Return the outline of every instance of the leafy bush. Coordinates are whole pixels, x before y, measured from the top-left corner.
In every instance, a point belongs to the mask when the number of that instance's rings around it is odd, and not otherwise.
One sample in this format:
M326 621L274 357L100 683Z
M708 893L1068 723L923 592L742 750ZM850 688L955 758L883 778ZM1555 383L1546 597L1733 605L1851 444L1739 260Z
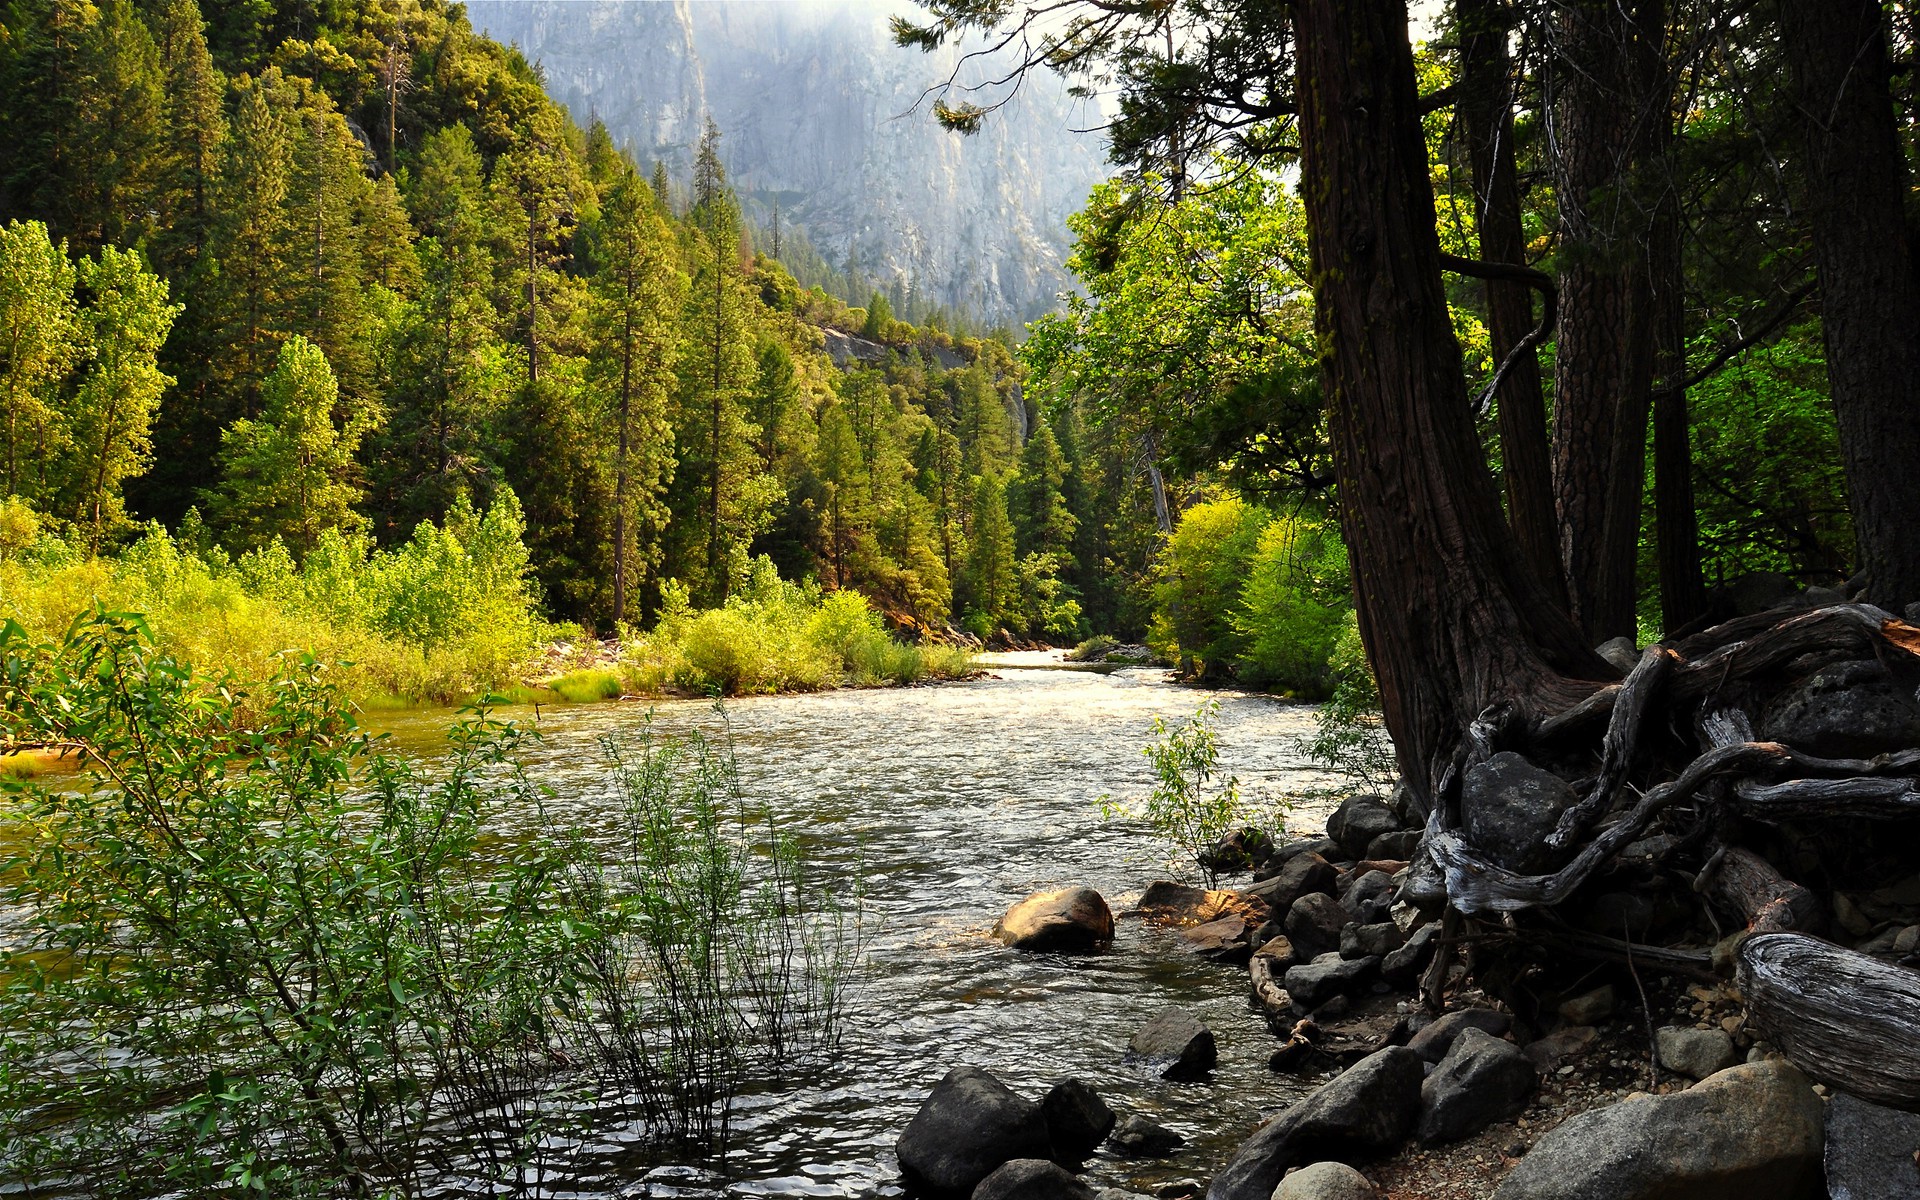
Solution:
M1307 756L1371 790L1384 791L1390 787L1397 770L1393 747L1383 724L1377 686L1366 658L1355 616L1349 612L1346 617L1328 666L1335 682L1330 695L1315 713L1316 730L1301 747Z
M1124 815L1144 820L1156 834L1173 845L1181 858L1199 866L1210 888L1217 880L1217 863L1208 852L1233 830L1265 820L1276 823L1274 813L1262 811L1241 794L1237 777L1230 775L1216 787L1213 782L1218 768L1219 745L1217 733L1219 701L1211 698L1201 704L1193 717L1173 727L1162 717L1154 716L1151 730L1157 739L1142 749L1153 767L1157 782L1150 796L1136 808L1102 800L1108 818Z
M1267 513L1235 497L1197 503L1185 510L1156 563L1153 590L1155 612L1148 642L1157 653L1174 660L1195 659L1202 678L1229 673L1244 653L1246 642L1238 621L1242 587L1268 521Z
M1098 662L1104 660L1108 653L1120 646L1119 640L1109 635L1099 634L1078 643L1065 657L1068 661L1079 662Z
M1303 516L1273 518L1261 532L1232 621L1245 646L1238 661L1240 676L1250 682L1313 698L1325 697L1333 689L1331 658L1350 613L1350 585L1345 550L1336 532L1325 523Z

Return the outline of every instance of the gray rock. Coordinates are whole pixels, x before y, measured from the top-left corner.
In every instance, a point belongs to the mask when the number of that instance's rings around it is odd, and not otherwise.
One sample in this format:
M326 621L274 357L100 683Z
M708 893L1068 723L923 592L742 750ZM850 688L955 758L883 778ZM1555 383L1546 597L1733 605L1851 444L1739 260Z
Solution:
M1846 599L1846 593L1843 589L1818 586L1809 586L1801 594L1802 600L1810 607L1819 608L1844 603Z
M1383 871L1373 870L1358 876L1351 881L1341 896L1341 905L1353 919L1358 919L1367 906L1392 892L1394 885L1392 876Z
M1269 1200L1289 1167L1325 1160L1352 1162L1378 1156L1398 1147L1412 1129L1419 1113L1422 1061L1405 1047L1390 1047L1370 1055L1270 1121L1243 1144L1215 1176L1207 1193L1207 1200Z
M1423 827L1427 819L1429 808L1427 801L1404 779L1396 784L1390 803L1396 814L1401 820L1404 828L1415 829Z
M1569 1026L1528 1044L1524 1052L1542 1073L1551 1071L1567 1058L1584 1052L1598 1040L1598 1030L1591 1025Z
M1558 1006L1558 1014L1572 1025L1597 1025L1613 1013L1617 1003L1615 989L1610 985L1603 985L1590 991L1568 999Z
M1320 956L1307 963L1290 966L1284 975L1284 986L1298 1008L1308 1011L1317 1008L1335 997L1349 994L1371 981L1378 969L1380 960L1376 958L1345 959L1336 951Z
M1168 1156L1184 1144L1184 1140L1180 1135L1165 1127L1136 1114L1128 1117L1120 1123L1108 1140L1108 1146L1123 1157L1156 1158Z
M1380 1194L1366 1177L1350 1166L1336 1162L1320 1162L1305 1167L1286 1176L1272 1194L1272 1200L1377 1200Z
M1517 1047L1479 1028L1462 1029L1444 1058L1421 1085L1422 1110L1417 1131L1421 1142L1430 1144L1455 1141L1469 1137L1497 1121L1511 1117L1523 1110L1538 1088L1537 1069Z
M1669 1095L1639 1097L1578 1114L1543 1136L1493 1193L1493 1200L1783 1200L1808 1200L1820 1194L1824 1109L1806 1077L1782 1060L1732 1067L1687 1090Z
M1339 953L1344 958L1384 957L1401 947L1406 942L1406 935L1391 921L1366 925L1350 924L1342 929Z
M1090 1085L1078 1079L1070 1078L1057 1082L1040 1102L1050 1141L1056 1154L1067 1160L1077 1161L1091 1155L1114 1128L1117 1117Z
M1079 952L1094 950L1111 942L1114 931L1114 918L1103 897L1091 888L1076 887L1031 895L1012 906L992 931L992 936L1013 948L1032 951Z
M1051 1161L1028 1158L1012 1160L1000 1166L979 1183L972 1193L972 1200L1094 1200L1094 1190L1072 1174Z
M1253 869L1259 863L1267 860L1273 852L1272 839L1262 831L1251 827L1244 827L1227 835L1197 855L1197 862L1204 868L1217 873L1236 873Z
M1266 862L1255 873L1256 881L1271 878L1283 866L1294 858L1309 854L1324 857L1338 854L1337 844L1330 838L1297 839L1276 847Z
M1892 949L1895 954L1905 956L1913 953L1920 945L1920 925L1911 925L1900 929L1895 938Z
M1262 943L1254 952L1252 957L1273 960L1273 970L1282 973L1288 967L1299 961L1298 953L1289 939L1283 935L1274 937Z
M1661 1066L1692 1079L1701 1080L1738 1062L1730 1036L1720 1029L1703 1029L1692 1027L1664 1027L1656 1032L1656 1055Z
M1327 820L1327 834L1350 859L1364 858L1368 845L1381 834L1398 831L1402 826L1401 820L1389 806L1384 798L1374 794L1356 794L1345 799Z
M1332 892L1338 880L1339 872L1315 852L1292 857L1270 878L1256 882L1245 889L1246 893L1264 900L1276 914L1285 914L1298 899L1309 894Z
M1342 930L1349 920L1349 915L1337 900L1324 893L1315 892L1301 897L1287 911L1284 927L1298 954L1304 959L1310 959L1338 948Z
M1920 1115L1885 1108L1837 1091L1827 1110L1824 1159L1825 1177L1830 1200L1920 1200L1920 1168L1913 1157L1920 1148Z
M1364 858L1369 861L1411 861L1423 834L1423 830L1413 829L1382 833L1367 846Z
M1501 752L1471 769L1465 777L1461 802L1465 835L1474 846L1501 866L1526 874L1544 873L1559 867L1562 858L1547 847L1544 838L1553 831L1561 814L1577 801L1570 784L1513 752Z
M1386 955L1382 962L1382 978L1389 984L1397 988L1404 988L1413 984L1430 960L1434 942L1439 926L1428 924L1414 931L1400 948Z
M924 1189L942 1195L969 1195L977 1184L1002 1163L1018 1158L1043 1158L1051 1151L1041 1107L1018 1096L986 1071L974 1066L955 1067L940 1081L901 1134L895 1147L904 1175Z
M1623 635L1609 640L1594 648L1596 653L1624 675L1631 672L1638 663L1641 656L1634 639Z
M1760 725L1761 736L1786 743L1814 755L1826 757L1870 757L1879 753L1920 745L1920 701L1916 701L1912 688L1898 685L1876 660L1839 663L1822 669L1779 697L1768 709Z
M1920 601L1914 601L1906 604L1903 610L1903 616L1905 621L1910 624L1920 624Z
M1438 1063L1444 1059L1460 1035L1469 1029L1476 1029L1497 1037L1506 1033L1511 1026L1511 1018L1509 1014L1486 1008L1467 1008L1444 1014L1423 1027L1410 1038L1407 1046L1427 1062Z
M1163 1078L1174 1080L1191 1080L1203 1076L1218 1061L1214 1034L1192 1014L1176 1006L1169 1006L1136 1031L1129 1042L1129 1057L1156 1067Z

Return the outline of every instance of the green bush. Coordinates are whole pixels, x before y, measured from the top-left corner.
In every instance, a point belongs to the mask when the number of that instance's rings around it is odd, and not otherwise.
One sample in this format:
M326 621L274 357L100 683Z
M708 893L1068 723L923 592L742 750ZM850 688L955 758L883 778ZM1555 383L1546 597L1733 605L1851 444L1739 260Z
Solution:
M1198 503L1185 510L1162 550L1154 570L1154 619L1148 642L1157 653L1171 660L1192 660L1202 679L1230 673L1244 653L1246 641L1238 622L1242 588L1268 520L1267 513L1237 498L1230 497Z
M1237 662L1240 676L1248 682L1316 699L1327 697L1333 686L1332 654L1350 615L1350 587L1345 550L1336 532L1325 523L1303 516L1273 518L1261 532L1232 620L1244 647Z
M1171 727L1162 716L1154 716L1151 729L1157 740L1142 748L1153 767L1157 783L1145 802L1133 808L1102 799L1107 817L1126 815L1142 820L1158 835L1173 846L1179 859L1199 866L1209 888L1218 880L1215 861L1208 851L1234 830L1266 821L1279 828L1280 813L1261 812L1241 792L1237 777L1230 775L1216 786L1219 750L1217 729L1219 702L1211 698L1200 705L1191 719Z

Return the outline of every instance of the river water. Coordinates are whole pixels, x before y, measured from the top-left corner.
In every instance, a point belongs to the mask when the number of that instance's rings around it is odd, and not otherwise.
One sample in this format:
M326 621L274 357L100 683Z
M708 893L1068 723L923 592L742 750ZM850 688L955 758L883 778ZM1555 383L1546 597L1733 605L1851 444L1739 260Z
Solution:
M1090 1183L1150 1191L1175 1179L1205 1177L1261 1118L1299 1097L1302 1085L1265 1067L1275 1041L1248 1007L1244 971L1186 954L1177 934L1122 916L1111 952L1087 957L1020 954L986 935L1007 905L1034 891L1084 883L1099 890L1121 914L1149 881L1168 877L1166 850L1137 825L1103 819L1100 797L1143 798L1152 784L1142 749L1156 713L1176 720L1206 697L1146 668L1109 673L1027 668L1058 660L1029 655L994 660L990 677L958 684L731 701L722 719L705 702L619 703L542 710L528 765L570 818L590 827L618 807L596 750L598 738L632 728L650 709L660 730L730 728L748 795L771 806L820 866L864 880L865 969L851 996L842 1052L820 1077L798 1091L744 1095L716 1188L734 1196L881 1196L901 1194L893 1142L933 1085L953 1065L981 1065L1033 1100L1068 1074L1089 1081L1121 1115L1140 1112L1186 1136L1188 1148L1161 1163L1098 1156L1086 1171ZM1217 692L1223 767L1255 795L1278 802L1337 783L1301 759L1296 740L1312 729L1312 708L1258 696ZM1132 1030L1168 1003L1191 1008L1216 1032L1221 1063L1206 1082L1170 1084L1122 1061ZM568 1194L690 1195L620 1152L616 1138L585 1161ZM399 748L426 753L444 728L443 718L417 713L384 721ZM1318 829L1327 801L1299 802L1287 820L1294 830Z

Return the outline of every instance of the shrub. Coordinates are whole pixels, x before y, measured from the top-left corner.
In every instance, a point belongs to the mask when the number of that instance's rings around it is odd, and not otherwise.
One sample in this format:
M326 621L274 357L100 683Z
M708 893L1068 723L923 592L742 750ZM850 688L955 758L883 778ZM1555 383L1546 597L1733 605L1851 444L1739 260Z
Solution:
M1344 547L1336 533L1324 523L1305 516L1273 518L1260 533L1232 620L1244 646L1238 661L1240 676L1246 681L1316 699L1327 697L1333 686L1330 660L1350 612L1350 584Z
M1230 672L1244 651L1245 639L1237 623L1241 590L1268 519L1264 512L1234 497L1195 504L1185 511L1163 549L1154 569L1154 620L1148 643L1165 658L1197 660L1202 678Z
M1131 815L1145 821L1158 836L1171 843L1181 858L1199 866L1210 888L1217 880L1216 861L1209 852L1226 835L1258 819L1274 820L1274 813L1263 814L1241 794L1237 777L1230 775L1216 787L1213 782L1218 770L1219 743L1216 728L1220 702L1211 698L1200 705L1193 717L1175 727L1159 716L1153 717L1152 732L1158 739L1142 749L1154 768L1157 783L1146 801L1135 809L1102 799L1106 816Z

